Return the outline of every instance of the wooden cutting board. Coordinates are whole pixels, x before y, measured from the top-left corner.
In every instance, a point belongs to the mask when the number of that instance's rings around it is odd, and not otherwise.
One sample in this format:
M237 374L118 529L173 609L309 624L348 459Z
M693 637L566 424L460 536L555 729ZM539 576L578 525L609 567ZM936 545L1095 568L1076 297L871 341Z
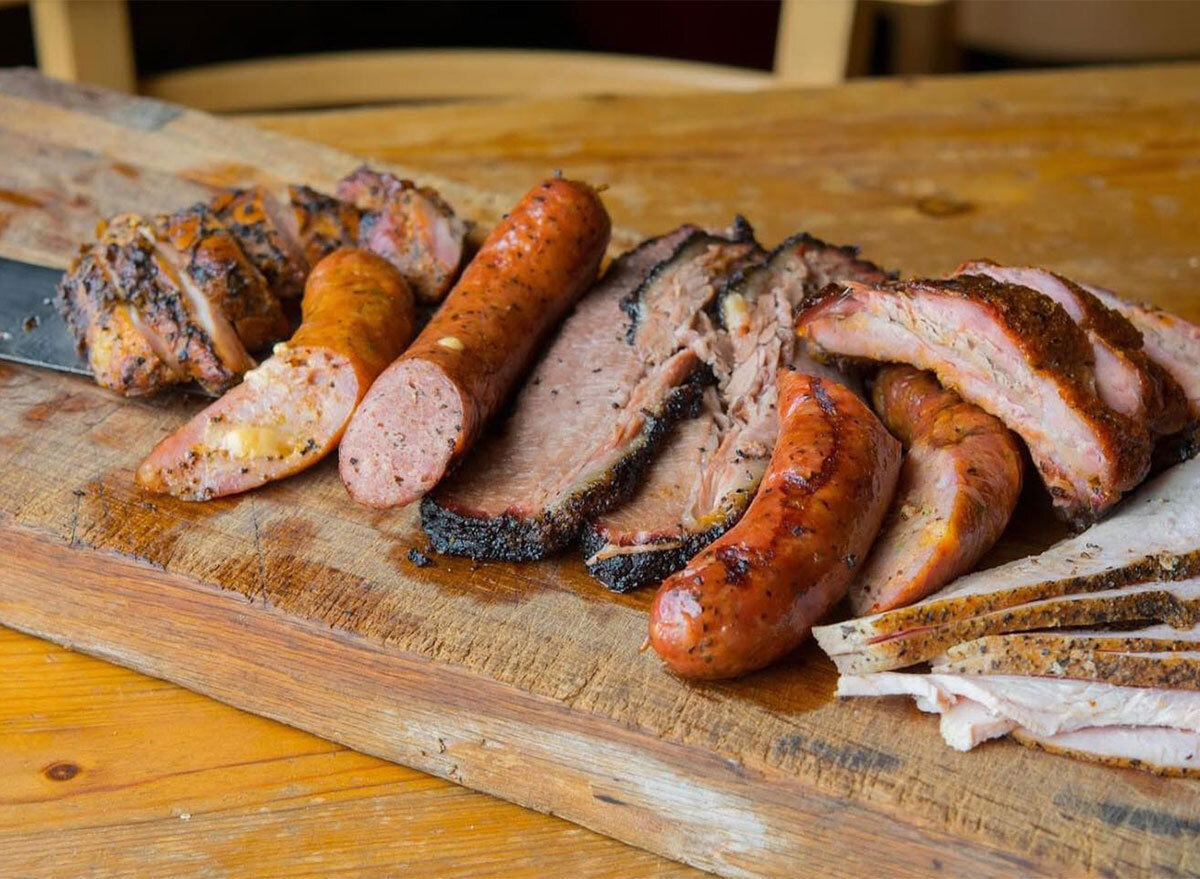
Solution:
M376 513L349 504L331 463L248 496L198 505L148 497L135 489L131 475L141 453L200 404L182 394L122 401L80 379L0 364L0 622L175 682L251 711L571 820L643 847L725 874L831 875L957 876L1196 873L1200 784L1087 765L999 742L963 756L942 746L933 722L903 701L835 703L833 666L811 647L776 668L735 683L688 685L663 674L653 655L640 653L648 595L616 596L591 581L573 556L534 565L485 564L438 558L434 567L417 568L407 551L425 546L411 510ZM327 189L359 160L340 152L160 104L52 84L24 71L0 74L0 255L62 267L98 217L120 210L154 211L205 197L215 188L249 182L303 182ZM481 225L492 221L519 193L486 194L420 174ZM1046 534L1031 513L1002 551L1016 552ZM1197 229L1196 199L1175 204L1179 222Z

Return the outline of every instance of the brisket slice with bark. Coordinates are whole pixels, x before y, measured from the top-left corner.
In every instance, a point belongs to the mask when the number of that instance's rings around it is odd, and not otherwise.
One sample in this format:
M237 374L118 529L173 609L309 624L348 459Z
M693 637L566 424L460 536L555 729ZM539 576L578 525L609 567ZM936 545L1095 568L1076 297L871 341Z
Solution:
M634 293L651 279L658 284L689 284L687 267L715 253L744 253L749 245L712 236L686 226L644 244L615 261L601 281L577 306L517 397L510 417L457 471L422 502L422 523L437 551L479 558L539 559L562 548L574 539L582 521L626 497L672 424L695 408L704 376L699 358L690 350L666 341L652 350L630 343L625 310Z
M753 497L768 461L778 431L776 377L780 368L796 368L845 380L809 358L792 331L795 312L805 297L836 280L886 281L886 272L858 258L855 249L831 246L803 233L786 240L767 257L735 275L717 297L718 328L697 320L704 331L687 340L717 378L717 386L706 390L697 417L679 425L631 502L593 521L582 533L588 570L612 589L625 591L655 582L670 574L738 520ZM641 331L649 338L657 337L659 330L649 327Z

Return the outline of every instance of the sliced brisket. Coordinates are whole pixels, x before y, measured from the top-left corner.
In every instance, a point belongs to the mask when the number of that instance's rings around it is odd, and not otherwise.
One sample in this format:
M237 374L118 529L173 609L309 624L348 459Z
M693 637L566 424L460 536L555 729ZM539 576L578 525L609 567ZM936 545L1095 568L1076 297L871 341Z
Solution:
M649 356L628 341L623 304L657 267L698 252L698 242L711 240L690 226L644 243L614 262L602 280L579 303L517 397L511 415L488 440L480 445L462 467L422 501L422 522L437 551L480 558L537 559L561 549L574 539L583 520L626 498L671 424L693 409L700 395L700 360L689 350L664 348L660 356Z
M633 311L637 316L696 314L685 342L705 360L717 379L717 387L706 392L697 417L679 426L630 502L594 521L582 534L589 571L612 588L624 591L657 581L683 566L695 553L737 522L753 497L770 456L778 429L776 378L779 368L791 366L809 372L832 373L808 357L792 330L795 312L804 298L834 280L860 280L871 283L883 282L888 275L872 264L859 259L854 249L830 246L804 233L786 240L765 259L743 269L724 287L718 298L719 327L711 326L700 297L678 299L671 295L650 298ZM658 345L668 321L636 328L643 345Z

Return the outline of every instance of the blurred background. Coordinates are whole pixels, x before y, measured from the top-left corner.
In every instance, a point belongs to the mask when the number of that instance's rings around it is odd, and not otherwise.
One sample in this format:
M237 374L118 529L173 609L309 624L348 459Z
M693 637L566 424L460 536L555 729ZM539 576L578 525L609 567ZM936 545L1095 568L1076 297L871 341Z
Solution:
M1200 58L1200 0L557 0L496 2L452 0L394 2L349 0L0 0L0 66L39 64L49 75L149 94L216 111L250 111L553 93L656 92L702 88L751 89L838 82L846 78Z

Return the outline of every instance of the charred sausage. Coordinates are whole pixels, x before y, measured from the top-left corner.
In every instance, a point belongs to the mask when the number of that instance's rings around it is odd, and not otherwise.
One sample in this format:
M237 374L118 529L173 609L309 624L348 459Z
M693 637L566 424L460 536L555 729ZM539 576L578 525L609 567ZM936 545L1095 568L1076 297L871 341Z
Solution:
M403 349L414 333L413 293L398 271L387 260L363 250L347 248L334 252L317 264L308 279L302 304L302 324L289 342L276 346L274 355L246 374L242 382L157 445L139 467L135 478L145 489L190 500L202 500L237 493L304 470L335 448L354 410L376 377Z
M876 412L907 449L895 502L860 576L850 590L851 605L858 616L912 604L969 570L1000 536L1013 513L1022 486L1022 458L1015 436L997 419L942 387L931 374L906 366L885 366L878 375L872 392Z
M586 184L553 178L537 185L493 231L442 305L410 349L378 378L350 423L339 454L340 475L353 499L379 509L410 503L428 492L475 441L487 421L507 398L543 339L595 278L610 235L610 219L596 191Z
M847 388L831 380L788 371L779 376L780 431L768 468L755 498L737 525L693 558L687 566L661 583L650 610L650 643L674 672L690 678L727 678L760 668L798 647L818 620L843 597L879 528L895 489L900 461L900 446L865 404Z

